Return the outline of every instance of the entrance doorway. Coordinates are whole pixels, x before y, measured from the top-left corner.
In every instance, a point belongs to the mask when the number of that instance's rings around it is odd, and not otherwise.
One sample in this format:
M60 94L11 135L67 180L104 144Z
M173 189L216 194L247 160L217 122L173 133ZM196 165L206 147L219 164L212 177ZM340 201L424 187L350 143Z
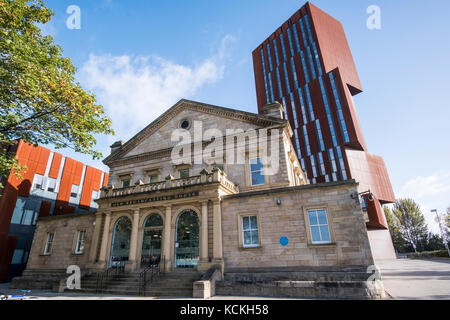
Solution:
M141 257L141 266L143 267L154 266L160 263L161 257L162 243L163 221L160 215L156 213L149 215L144 224L143 240L142 244Z
M179 215L176 226L175 260L175 268L197 268L199 257L199 224L198 217L195 211L191 210L185 210Z
M130 220L126 217L120 217L115 224L114 229L111 248L109 268L121 268L125 267L126 260L127 262L129 258L130 241L132 225Z

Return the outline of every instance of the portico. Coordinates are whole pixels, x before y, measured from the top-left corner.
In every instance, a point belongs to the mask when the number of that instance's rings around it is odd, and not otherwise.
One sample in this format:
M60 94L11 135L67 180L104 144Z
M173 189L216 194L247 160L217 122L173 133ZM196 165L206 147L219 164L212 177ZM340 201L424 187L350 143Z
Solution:
M223 266L221 219L221 196L239 193L238 188L228 180L225 173L216 167L211 173L204 169L200 175L182 179L167 178L164 182L141 184L121 189L109 188L103 189L96 218L94 234L99 239L93 239L98 245L91 248L91 265L97 269L102 269L120 266L131 272L161 261L168 271L177 268L192 268L202 271L214 265Z

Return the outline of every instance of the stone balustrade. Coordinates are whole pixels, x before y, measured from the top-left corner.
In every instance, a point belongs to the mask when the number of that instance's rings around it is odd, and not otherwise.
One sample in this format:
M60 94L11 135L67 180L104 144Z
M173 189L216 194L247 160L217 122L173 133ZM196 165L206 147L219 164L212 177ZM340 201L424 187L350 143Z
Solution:
M185 178L175 179L171 176L166 177L166 180L158 182L146 184L140 183L136 183L136 185L123 188L115 188L114 186L103 188L101 190L101 198L111 198L143 193L148 193L157 191L168 190L174 188L198 185L208 183L219 183L234 193L239 193L239 187L236 185L227 178L226 173L216 167L211 173L204 169L200 175Z

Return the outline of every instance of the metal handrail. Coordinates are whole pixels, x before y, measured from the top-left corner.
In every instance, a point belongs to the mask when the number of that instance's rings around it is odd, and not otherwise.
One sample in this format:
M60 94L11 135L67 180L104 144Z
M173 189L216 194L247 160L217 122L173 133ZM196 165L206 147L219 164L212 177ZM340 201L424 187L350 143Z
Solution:
M118 275L122 274L124 271L124 267L122 266L120 267L112 267L102 272L97 273L96 292L97 293L103 293L105 290L110 280Z
M166 257L162 256L159 261L155 264L149 266L144 269L140 272L139 277L139 295L144 296L145 296L145 290L147 285L153 281L155 277L159 275L160 273L164 273L166 270L165 258Z

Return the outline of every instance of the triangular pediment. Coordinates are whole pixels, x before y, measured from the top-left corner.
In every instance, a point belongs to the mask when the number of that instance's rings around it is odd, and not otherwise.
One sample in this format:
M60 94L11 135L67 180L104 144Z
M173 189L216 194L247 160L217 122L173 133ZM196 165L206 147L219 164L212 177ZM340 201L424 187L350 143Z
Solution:
M227 129L241 129L245 131L251 129L255 129L286 124L286 120L263 116L257 114L215 106L183 99L173 106L124 144L115 152L102 161L107 164L120 160L158 151L169 149L178 143L171 140L173 131L182 127L181 125L186 119L189 124L186 130L190 131L193 137L194 123L196 120L198 124L201 120L202 131L214 128L219 130L225 134Z

